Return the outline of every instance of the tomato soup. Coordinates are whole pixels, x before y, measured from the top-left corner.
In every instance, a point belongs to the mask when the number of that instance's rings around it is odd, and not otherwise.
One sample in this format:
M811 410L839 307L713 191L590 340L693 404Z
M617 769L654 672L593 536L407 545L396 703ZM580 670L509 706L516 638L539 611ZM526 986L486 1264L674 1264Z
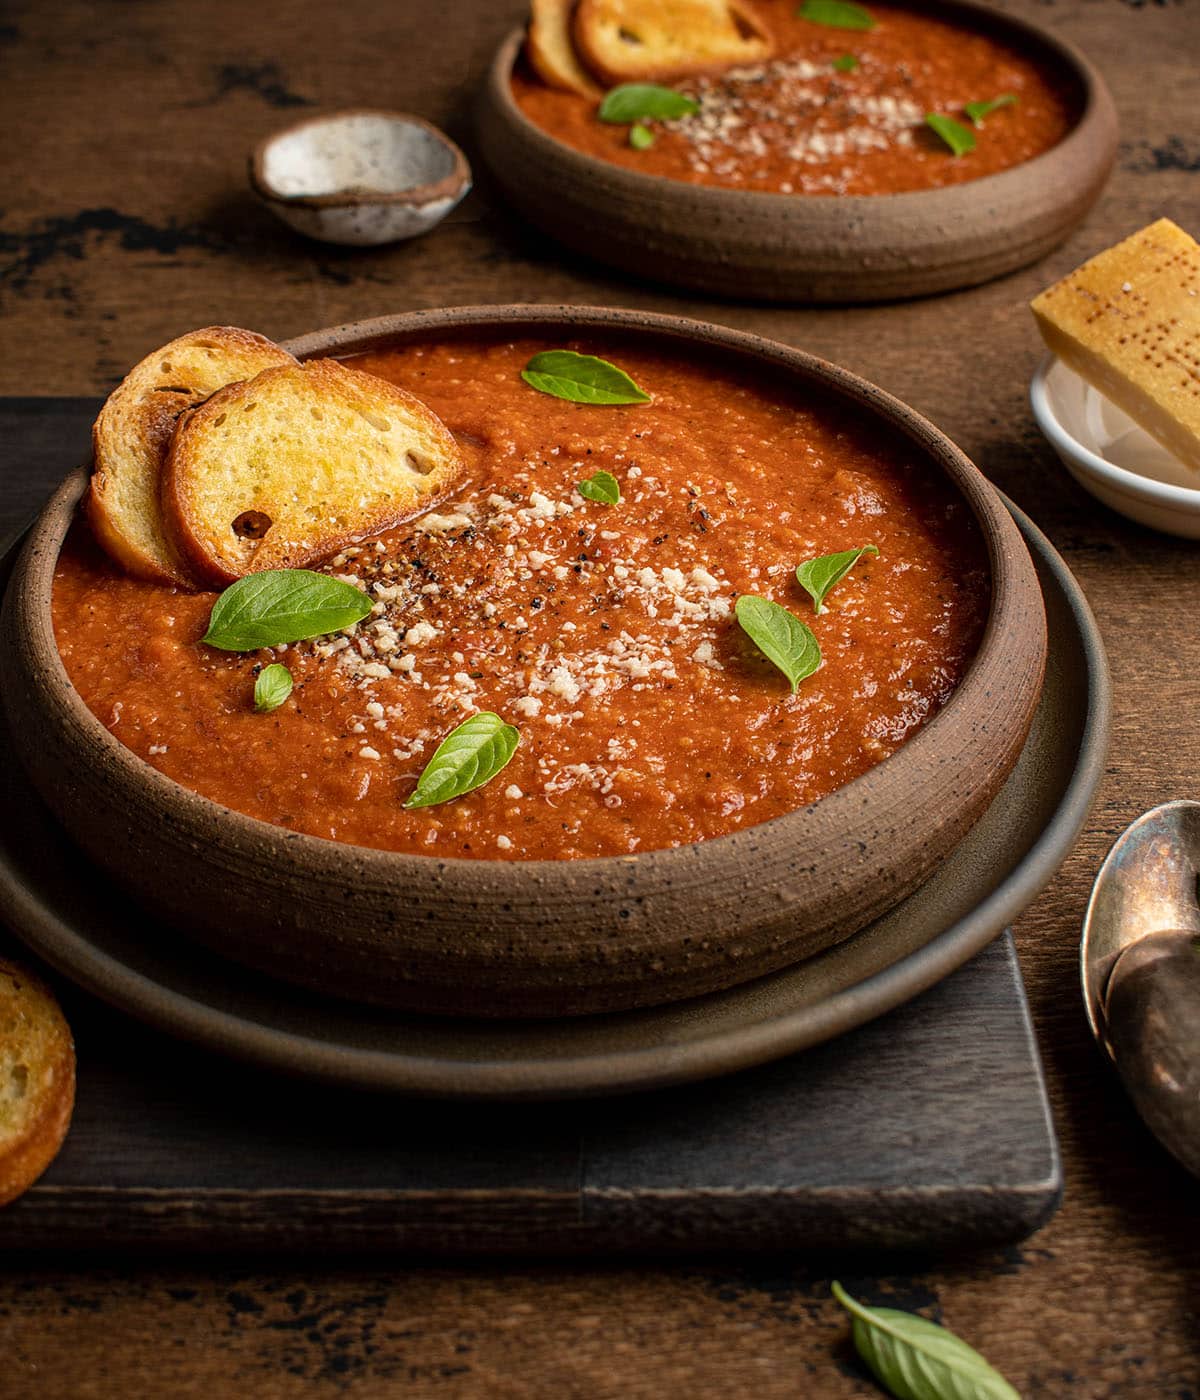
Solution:
M652 401L630 406L590 406L551 397L524 384L520 371L545 343L451 339L357 358L351 363L403 386L428 403L457 437L468 466L462 485L425 517L344 551L322 567L369 593L372 613L339 635L238 656L201 644L215 597L126 577L77 523L58 562L53 601L57 642L70 677L92 712L134 753L184 786L252 817L322 838L397 851L494 859L571 858L622 854L704 840L776 817L819 799L887 757L937 712L953 691L978 646L991 597L985 549L967 507L913 445L863 424L862 415L721 359L649 350L644 343L587 335L560 347L605 356L630 374ZM404 808L439 741L475 711L493 711L520 731L513 760L485 786L436 807ZM744 593L776 601L813 629L823 661L795 690L741 629L733 608ZM804 560L874 544L829 595L819 616L795 575ZM269 714L253 712L254 677L268 661L285 663L296 682L289 700ZM586 499L578 485L603 470L619 482L619 504Z
M1078 119L1082 99L1046 59L984 29L973 29L927 11L882 4L868 6L876 25L867 31L830 28L798 17L796 0L769 0L757 6L777 41L777 56L760 64L679 80L671 85L700 102L699 113L669 121L645 121L654 143L642 150L630 146L630 127L599 121L596 101L548 87L523 65L513 76L513 93L521 109L537 126L581 152L642 172L703 185L786 194L819 195L882 195L956 185L1021 164L1059 143ZM971 132L975 149L957 156L924 120L930 114L950 117ZM997 97L1013 98L972 125L966 104L993 102Z

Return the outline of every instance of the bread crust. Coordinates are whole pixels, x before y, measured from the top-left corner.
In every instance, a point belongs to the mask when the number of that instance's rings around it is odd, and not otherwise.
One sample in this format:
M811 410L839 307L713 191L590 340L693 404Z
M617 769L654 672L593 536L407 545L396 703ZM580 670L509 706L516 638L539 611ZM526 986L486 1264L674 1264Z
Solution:
M532 0L530 21L525 47L529 62L542 81L552 88L573 92L588 98L600 98L601 90L581 64L572 38L572 20L577 0Z
M452 434L426 404L394 384L328 359L267 369L251 380L225 387L179 421L172 436L162 476L162 511L168 534L191 571L207 585L222 588L248 574L268 569L303 567L406 520L428 508L459 480L463 463ZM236 532L243 520L262 532L249 536Z
M70 1030L54 996L43 981L19 963L0 958L0 1071L4 1077L0 1092L0 1206L16 1198L37 1180L59 1151L70 1124L75 1098L75 1052Z
M765 61L775 53L775 40L764 20L747 0L580 0L573 22L574 46L586 67L608 87L634 81L662 81ZM639 42L630 42L628 35L638 35Z
M224 384L248 377L271 365L296 363L291 356L265 337L237 327L211 326L182 335L143 358L107 399L93 427L93 470L85 511L99 543L128 573L152 580L194 588L195 583L161 521L159 480L166 452L178 418Z

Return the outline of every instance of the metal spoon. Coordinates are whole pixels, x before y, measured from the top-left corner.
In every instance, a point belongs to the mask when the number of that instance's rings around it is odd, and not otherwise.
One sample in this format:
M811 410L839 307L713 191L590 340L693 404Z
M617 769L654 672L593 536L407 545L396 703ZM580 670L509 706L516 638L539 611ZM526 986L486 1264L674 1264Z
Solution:
M1142 815L1118 838L1097 875L1083 926L1081 965L1084 1000L1093 1033L1113 1061L1142 1118L1160 1140L1191 1172L1200 1175L1200 802L1180 800L1164 804Z

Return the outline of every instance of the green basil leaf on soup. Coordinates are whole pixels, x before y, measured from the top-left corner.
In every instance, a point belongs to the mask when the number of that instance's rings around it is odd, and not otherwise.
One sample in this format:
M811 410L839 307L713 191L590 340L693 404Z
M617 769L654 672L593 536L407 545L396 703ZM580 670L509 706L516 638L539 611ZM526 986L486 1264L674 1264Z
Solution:
M795 13L801 18L823 26L858 31L869 31L875 27L876 21L869 11L860 5L842 0L805 0Z
M293 688L293 679L289 670L283 664L273 663L264 668L257 677L254 688L254 711L261 713L271 712L281 706L289 697Z
M561 399L592 405L618 405L650 402L650 397L623 370L601 358L566 350L553 350L535 354L521 374L522 379L536 390Z
M821 653L817 639L808 626L787 609L769 600L755 595L742 595L736 600L735 611L738 623L760 651L786 676L791 684L792 694L796 693L799 682L815 672L820 665Z
M586 499L606 505L615 505L620 503L621 499L620 485L613 474L603 469L594 473L591 477L577 483L577 489Z
M629 145L637 150L645 150L652 146L656 139L654 132L644 125L637 123L630 128L629 135Z
M825 597L850 571L861 557L867 553L877 556L879 552L876 546L870 544L862 547L815 558L799 565L796 570L796 579L813 599L815 615L822 614Z
M323 574L301 569L260 571L237 580L220 595L211 611L208 629L202 641L209 646L230 651L249 651L319 637L351 626L369 613L373 603L362 590Z
M832 62L832 66L836 71L848 73L856 71L859 66L859 59L853 54L848 53L835 58Z
M492 712L479 712L467 719L443 739L422 772L415 790L403 805L409 809L437 805L463 795L489 782L509 763L519 743L519 731Z
M987 101L968 102L964 106L964 111L974 127L979 128L983 126L985 118L995 111L1008 106L1017 105L1018 97L1014 94L1008 93Z
M918 1315L885 1307L868 1307L853 1298L835 1281L831 1292L852 1317L852 1336L856 1351L882 1385L900 1400L1021 1400L1016 1389L976 1351L949 1330Z
M928 113L925 118L926 125L935 132L956 158L975 150L976 141L972 130L954 119L941 114Z
M647 83L629 83L611 89L602 100L597 113L600 120L615 124L635 123L648 119L670 120L694 114L700 110L700 103L695 99L668 87Z

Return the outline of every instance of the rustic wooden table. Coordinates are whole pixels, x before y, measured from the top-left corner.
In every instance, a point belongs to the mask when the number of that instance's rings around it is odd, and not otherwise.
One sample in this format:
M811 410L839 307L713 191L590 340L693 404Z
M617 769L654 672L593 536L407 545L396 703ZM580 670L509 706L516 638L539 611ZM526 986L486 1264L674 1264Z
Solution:
M488 57L521 5L462 0L434 15L428 5L352 0L318 7L291 0L129 5L11 0L0 26L5 120L0 248L4 327L0 394L103 392L146 350L189 328L223 320L278 336L392 310L481 301L557 301L657 307L757 330L847 365L923 410L1047 531L1087 591L1110 649L1117 716L1108 773L1084 836L1057 878L1016 930L1065 1160L1066 1200L1053 1221L1018 1249L934 1261L839 1260L842 1281L876 1299L927 1311L972 1340L1029 1396L1200 1396L1200 1241L1196 1185L1157 1148L1103 1069L1082 1019L1075 968L1079 924L1091 878L1113 836L1143 807L1196 790L1200 774L1196 547L1150 533L1105 512L1068 480L1031 423L1025 391L1040 350L1025 304L1036 290L1102 247L1163 213L1200 232L1200 116L1194 99L1200 8L1191 0L1010 0L1006 8L1033 16L1083 47L1110 81L1124 132L1117 172L1086 224L1040 265L976 290L907 305L829 310L754 307L671 295L570 258L506 213L480 171L476 193L428 239L379 251L335 251L294 239L249 197L244 153L262 134L312 109L368 104L414 110L445 126L471 151L470 106ZM6 1259L0 1269L0 1391L11 1399L119 1395L377 1395L401 1392L479 1396L865 1396L876 1392L847 1352L845 1320L828 1296L829 1261L776 1258L610 1267L535 1264L444 1266L111 1261L107 1266Z

